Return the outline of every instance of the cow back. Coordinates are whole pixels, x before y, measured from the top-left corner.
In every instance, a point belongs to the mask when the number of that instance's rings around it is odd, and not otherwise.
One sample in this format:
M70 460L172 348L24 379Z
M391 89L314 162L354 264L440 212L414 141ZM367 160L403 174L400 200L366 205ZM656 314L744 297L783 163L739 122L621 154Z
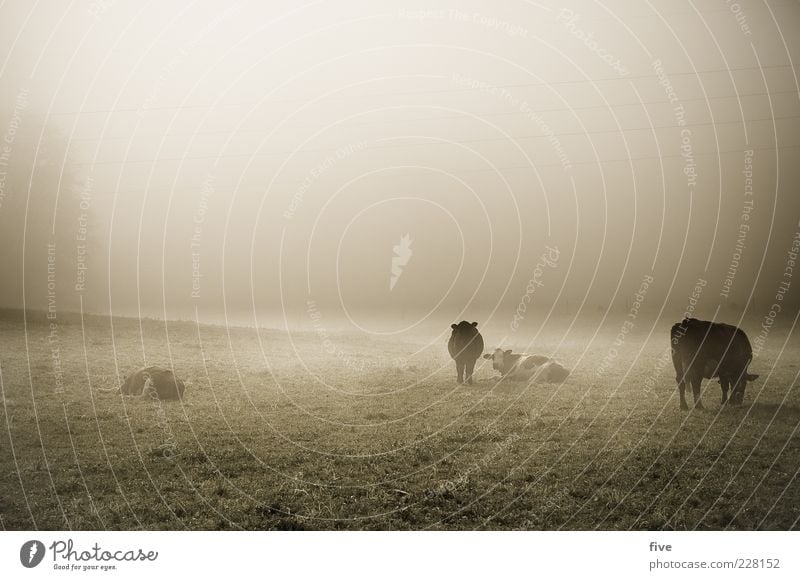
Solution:
M466 321L462 321L453 328L448 344L448 350L450 355L453 359L462 358L477 359L483 354L484 344L482 337L476 326Z

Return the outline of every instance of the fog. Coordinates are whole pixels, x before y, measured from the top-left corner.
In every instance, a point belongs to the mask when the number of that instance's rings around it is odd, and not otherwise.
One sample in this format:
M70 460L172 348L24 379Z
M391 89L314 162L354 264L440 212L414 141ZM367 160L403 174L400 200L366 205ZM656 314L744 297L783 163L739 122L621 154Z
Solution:
M571 316L628 310L637 304L654 316L679 319L691 303L695 316L737 319L744 312L763 318L778 304L783 321L796 317L800 284L792 278L800 216L800 87L798 80L800 5L795 1L538 2L346 2L213 3L163 2L9 2L0 7L2 157L0 161L0 239L3 246L0 306L184 319L277 327L307 327L321 318L328 324L384 333L424 323L482 320L531 327L549 313Z

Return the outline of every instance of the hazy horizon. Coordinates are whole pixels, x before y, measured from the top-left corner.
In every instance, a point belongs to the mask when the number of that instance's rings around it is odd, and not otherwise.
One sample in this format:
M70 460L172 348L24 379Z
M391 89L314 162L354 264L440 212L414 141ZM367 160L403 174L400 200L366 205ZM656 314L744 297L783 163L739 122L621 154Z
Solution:
M521 3L499 7L485 2L406 3L351 1L260 6L237 2L221 13L210 3L165 3L153 8L117 3L91 3L69 8L55 2L4 5L1 128L12 141L4 152L0 224L4 254L0 306L184 318L253 320L285 314L289 326L312 326L314 310L333 324L371 331L378 318L406 325L429 315L439 321L470 319L509 325L520 310L585 314L607 308L623 313L641 296L641 310L678 318L701 280L696 312L703 317L735 311L766 317L780 294L800 227L800 99L796 39L772 33L776 23L798 21L798 3L773 1L768 11L752 3L691 2ZM794 318L800 299L791 284L783 289L780 318ZM530 329L542 318L518 316L520 326Z

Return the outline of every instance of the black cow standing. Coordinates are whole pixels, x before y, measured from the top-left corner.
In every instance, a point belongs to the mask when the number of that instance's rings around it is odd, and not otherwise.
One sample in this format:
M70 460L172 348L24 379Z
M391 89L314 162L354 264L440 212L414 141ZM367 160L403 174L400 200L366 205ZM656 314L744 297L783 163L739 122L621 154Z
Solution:
M452 333L448 343L448 351L456 363L457 375L457 380L459 384L463 382L472 383L472 377L476 360L483 354L484 344L482 337L477 328L477 322L462 321L458 324L451 324Z
M732 387L730 402L737 405L742 403L747 382L757 379L758 375L748 374L748 367L752 359L752 349L746 334L739 328L731 325L688 318L673 326L670 331L672 358L680 393L680 405L683 410L688 408L685 398L686 382L691 383L696 408L703 408L701 397L701 383L703 378L718 378L722 389L722 406L728 402L728 390Z

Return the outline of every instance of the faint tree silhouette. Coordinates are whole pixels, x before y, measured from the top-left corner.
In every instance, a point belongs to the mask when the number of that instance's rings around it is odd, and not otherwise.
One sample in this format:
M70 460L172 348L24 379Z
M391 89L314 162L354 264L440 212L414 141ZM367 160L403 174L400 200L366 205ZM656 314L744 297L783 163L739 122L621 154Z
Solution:
M64 139L48 126L18 97L12 107L4 106L0 112L0 245L0 306L8 308L53 309L76 309L78 300L75 290L79 244L84 243L84 259L88 260L91 236L84 242L78 240L79 218L89 214L88 205L81 209L80 194L82 187L67 158L68 147Z

